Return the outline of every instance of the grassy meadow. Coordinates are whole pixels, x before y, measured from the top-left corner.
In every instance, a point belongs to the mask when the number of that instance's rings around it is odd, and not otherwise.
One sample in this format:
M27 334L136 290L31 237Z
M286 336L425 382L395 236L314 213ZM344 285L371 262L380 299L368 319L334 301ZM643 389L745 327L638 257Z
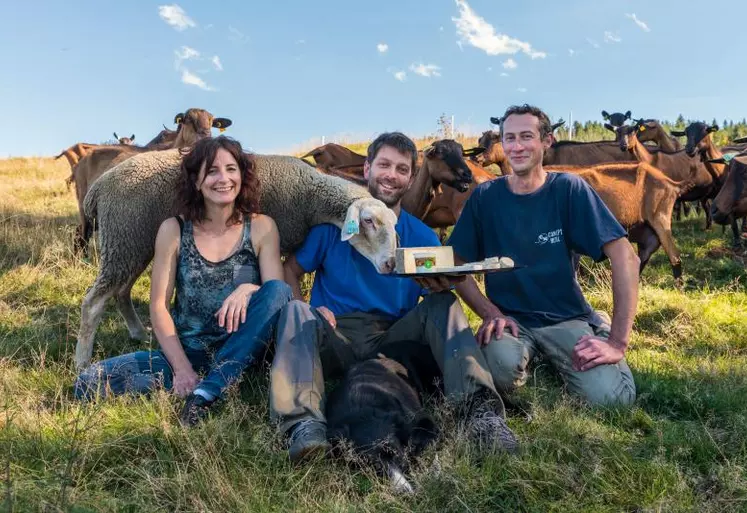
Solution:
M558 378L540 363L520 395L531 408L510 413L509 422L524 446L519 455L479 454L459 433L449 410L433 407L448 434L437 449L428 450L411 475L420 492L412 497L393 496L386 483L370 473L344 461L326 460L295 468L289 463L283 442L268 423L268 364L257 367L231 394L216 416L197 429L183 430L175 419L182 403L166 393L81 405L72 398L74 349L82 297L96 276L96 265L72 254L72 237L78 214L73 192L63 182L70 172L66 162L33 158L0 160L0 511L88 512L255 511L413 511L432 512L557 511L695 511L704 512L747 511L747 274L744 257L730 251L730 236L717 227L703 232L704 219L692 217L675 224L675 237L682 252L685 284L681 291L674 289L668 261L660 250L643 275L638 313L628 359L638 386L638 402L630 409L587 408L561 393ZM112 302L97 333L94 359L157 345L130 341ZM595 308L611 309L610 274L605 266L584 266L583 287ZM135 308L147 321L149 277L143 276L134 289ZM479 321L470 312L473 329Z

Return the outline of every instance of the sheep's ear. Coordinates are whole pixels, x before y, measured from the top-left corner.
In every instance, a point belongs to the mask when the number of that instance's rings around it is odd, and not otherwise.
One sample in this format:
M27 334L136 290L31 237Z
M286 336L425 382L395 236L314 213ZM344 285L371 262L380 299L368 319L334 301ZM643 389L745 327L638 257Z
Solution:
M609 120L610 117L608 113L606 113L608 112L603 110L602 113L601 113L604 120Z
M631 119L632 114L630 110L629 110L627 111L626 111L625 115L625 119Z
M130 138L131 141L134 141L135 139L135 134L133 133Z
M116 132L113 132L113 135L115 139L116 140L120 139L119 138Z
M604 126L607 130L609 130L613 132L616 132L615 128L610 124L609 123L605 123Z
M360 208L356 201L351 204L348 208L346 217L341 230L341 240L346 241L350 239L355 235L357 235L360 231L359 218L360 220Z

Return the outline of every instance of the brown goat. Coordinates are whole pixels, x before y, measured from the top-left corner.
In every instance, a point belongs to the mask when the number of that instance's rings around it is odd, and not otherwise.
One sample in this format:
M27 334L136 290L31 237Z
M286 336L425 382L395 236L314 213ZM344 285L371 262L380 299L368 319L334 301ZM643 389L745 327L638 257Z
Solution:
M714 221L720 224L725 224L738 218L747 216L747 153L733 157L730 161L729 159L721 189L713 201L711 213ZM722 164L727 161L722 157L718 159L715 159L717 164ZM743 233L745 227L743 221ZM735 239L735 247L737 242Z
M352 166L358 166L362 167L367 157L357 153L343 146L333 143L329 143L316 148L299 158L304 159L314 157L315 167L320 168L327 171L333 168L344 168Z
M83 211L83 204L86 193L92 184L105 172L134 155L153 150L152 148L129 145L115 145L111 146L99 146L91 149L80 161L73 171L79 210L80 223L76 231L74 246L76 250L86 252L89 239L93 232L93 227L87 220ZM178 126L173 142L169 144L160 143L157 147L159 150L189 147L200 139L211 136L211 128L225 129L232 124L231 120L224 118L216 118L206 110L192 108L176 115L174 121Z
M671 228L672 211L675 200L692 186L696 170L685 180L677 182L668 177L658 169L646 163L616 163L587 167L545 166L546 171L566 172L576 174L586 181L597 193L620 223L629 230L630 241L637 243L641 273L652 255L661 244L669 259L675 280L679 283L682 274L680 254L673 239Z
M639 124L631 126L624 126L617 129L620 133L620 148L628 152L638 160L652 165L659 169L667 176L676 181L683 180L690 176L695 168L695 178L693 187L680 198L683 201L700 201L707 213L706 218L706 230L711 227L711 217L708 211L707 201L716 195L719 180L714 176L700 159L692 158L686 150L670 153L662 151L651 151L638 140Z

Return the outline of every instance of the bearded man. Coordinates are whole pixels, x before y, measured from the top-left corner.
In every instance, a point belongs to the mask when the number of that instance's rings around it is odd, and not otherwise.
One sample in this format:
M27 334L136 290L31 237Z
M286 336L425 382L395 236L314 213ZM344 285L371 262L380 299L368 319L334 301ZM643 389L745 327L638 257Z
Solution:
M277 328L277 345L271 373L270 400L270 419L289 437L289 458L295 462L326 451L328 447L324 410L324 379L341 375L354 364L409 343L421 347L422 361L432 361L442 375L445 396L456 403L466 429L484 447L487 440L495 448L514 451L519 443L505 422L505 410L484 357L457 297L449 290L429 293L413 280L382 275L344 239L339 228L326 224L313 227L301 248L284 263L284 279L292 287L295 299L281 311ZM385 203L399 218L396 226L400 247L438 246L440 241L431 229L401 208L401 199L413 182L417 151L414 142L400 132L381 134L368 148L364 171L370 194ZM315 272L309 305L303 302L299 282L303 274ZM457 291L468 282L454 280Z

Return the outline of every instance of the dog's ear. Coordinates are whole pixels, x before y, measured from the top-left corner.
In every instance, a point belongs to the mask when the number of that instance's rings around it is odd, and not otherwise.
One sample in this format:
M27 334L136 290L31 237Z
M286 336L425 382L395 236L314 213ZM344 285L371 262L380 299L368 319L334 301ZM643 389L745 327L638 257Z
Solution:
M416 457L429 445L437 441L440 435L440 429L432 419L426 415L422 414L415 419L410 433L409 444L411 454Z

